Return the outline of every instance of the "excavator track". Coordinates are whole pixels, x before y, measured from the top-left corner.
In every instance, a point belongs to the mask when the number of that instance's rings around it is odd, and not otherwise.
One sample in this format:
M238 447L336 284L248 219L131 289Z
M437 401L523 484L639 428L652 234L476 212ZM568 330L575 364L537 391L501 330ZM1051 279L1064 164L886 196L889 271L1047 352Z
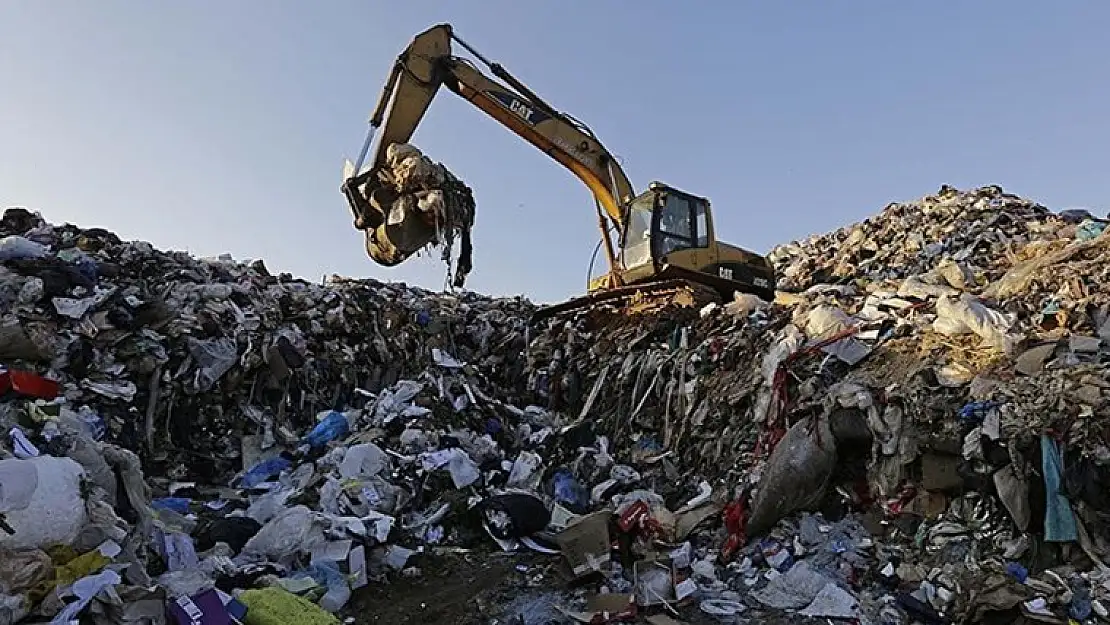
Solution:
M673 279L662 281L629 285L575 298L541 308L532 315L531 320L533 324L550 318L580 313L600 308L629 315L635 315L656 312L669 307L690 308L704 306L712 302L721 302L721 296L715 289L689 280Z

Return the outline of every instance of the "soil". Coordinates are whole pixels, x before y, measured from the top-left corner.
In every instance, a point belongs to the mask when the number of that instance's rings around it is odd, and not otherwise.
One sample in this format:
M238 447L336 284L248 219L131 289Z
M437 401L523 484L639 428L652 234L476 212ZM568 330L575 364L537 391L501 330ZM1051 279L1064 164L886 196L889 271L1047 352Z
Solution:
M396 576L385 583L372 583L354 594L346 614L354 619L355 624L486 625L497 623L505 625L546 625L560 616L553 606L560 601L559 592L552 589L561 586L548 571L550 564L529 555L509 555L498 553L482 552L473 554L440 556L425 555L413 561L420 569L419 577Z
M551 558L530 554L511 554L484 551L460 555L435 556L423 555L411 562L421 569L418 577L395 576L385 582L375 582L355 593L343 615L353 619L354 625L386 624L393 625L572 625L576 622L557 611L556 606L573 608L576 596ZM824 623L823 618L816 621L750 609L739 622L790 625L801 623ZM682 606L682 624L687 625L721 625L722 621L701 613L694 605ZM643 615L635 622L646 623Z

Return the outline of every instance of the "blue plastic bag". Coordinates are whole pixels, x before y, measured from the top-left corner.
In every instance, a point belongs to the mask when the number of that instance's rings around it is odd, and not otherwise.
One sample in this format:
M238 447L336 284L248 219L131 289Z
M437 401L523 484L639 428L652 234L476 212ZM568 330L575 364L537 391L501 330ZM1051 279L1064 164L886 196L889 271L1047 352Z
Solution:
M246 488L252 488L266 481L292 466L290 461L282 457L275 457L258 463L252 467L241 477L240 482L241 487Z
M556 470L552 477L554 489L555 500L576 514L583 514L589 511L589 493L574 477L568 469L562 468Z
M1018 562L1008 562L1005 568L1006 572L1009 574L1020 583L1024 583L1028 577L1028 570Z
M336 411L332 411L305 436L305 442L314 448L323 446L332 441L347 435L350 430L350 425L346 417L343 413Z
M171 497L166 497L152 500L151 504L153 508L168 510L184 515L189 513L189 508L191 500L187 498Z
M1044 478L1046 497L1045 525L1044 535L1047 542L1073 542L1079 539L1075 517L1069 501L1063 492L1064 463L1062 454L1055 440L1046 435L1041 435L1042 459L1042 471Z

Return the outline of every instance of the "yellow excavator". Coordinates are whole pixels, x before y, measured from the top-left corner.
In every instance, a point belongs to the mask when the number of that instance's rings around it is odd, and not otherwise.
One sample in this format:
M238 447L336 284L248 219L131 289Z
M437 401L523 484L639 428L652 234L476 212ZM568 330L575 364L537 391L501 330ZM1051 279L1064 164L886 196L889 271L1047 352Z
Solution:
M767 257L717 241L709 200L654 181L645 192L637 195L622 168L589 128L566 113L559 112L502 67L490 61L456 35L449 24L439 24L419 34L398 57L369 121L370 127L356 162L346 167L342 189L355 219L355 226L365 232L368 253L378 264L393 265L408 257L395 251L400 248L412 250L435 240L437 231L433 224L410 220L400 224L388 222L389 209L376 199L381 183L376 173L387 167L387 147L408 142L440 88L445 86L571 171L594 195L602 243L609 269L605 275L588 281L587 295L543 308L537 317L544 317L606 300L650 297L688 289L730 301L736 292L751 293L769 301L774 298L775 272ZM459 44L503 83L486 76L472 60L452 54L452 42ZM376 132L381 129L373 154L369 154Z

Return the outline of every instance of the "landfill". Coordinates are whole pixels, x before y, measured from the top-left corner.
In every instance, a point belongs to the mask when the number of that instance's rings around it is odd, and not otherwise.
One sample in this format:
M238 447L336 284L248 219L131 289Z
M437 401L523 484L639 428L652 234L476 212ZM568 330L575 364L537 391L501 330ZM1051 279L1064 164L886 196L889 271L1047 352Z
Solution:
M1110 390L1110 240L1106 220L1084 210L1055 211L992 186L961 191L947 186L917 201L891 204L861 223L779 246L769 254L781 278L774 303L738 293L734 301L694 308L677 302L631 312L614 304L531 322L532 302L334 277L318 285L269 272L263 263L197 258L72 225L51 225L35 212L13 207L0 218L0 428L0 624L13 623L620 623L1093 623L1110 621L1110 455L1107 395Z

